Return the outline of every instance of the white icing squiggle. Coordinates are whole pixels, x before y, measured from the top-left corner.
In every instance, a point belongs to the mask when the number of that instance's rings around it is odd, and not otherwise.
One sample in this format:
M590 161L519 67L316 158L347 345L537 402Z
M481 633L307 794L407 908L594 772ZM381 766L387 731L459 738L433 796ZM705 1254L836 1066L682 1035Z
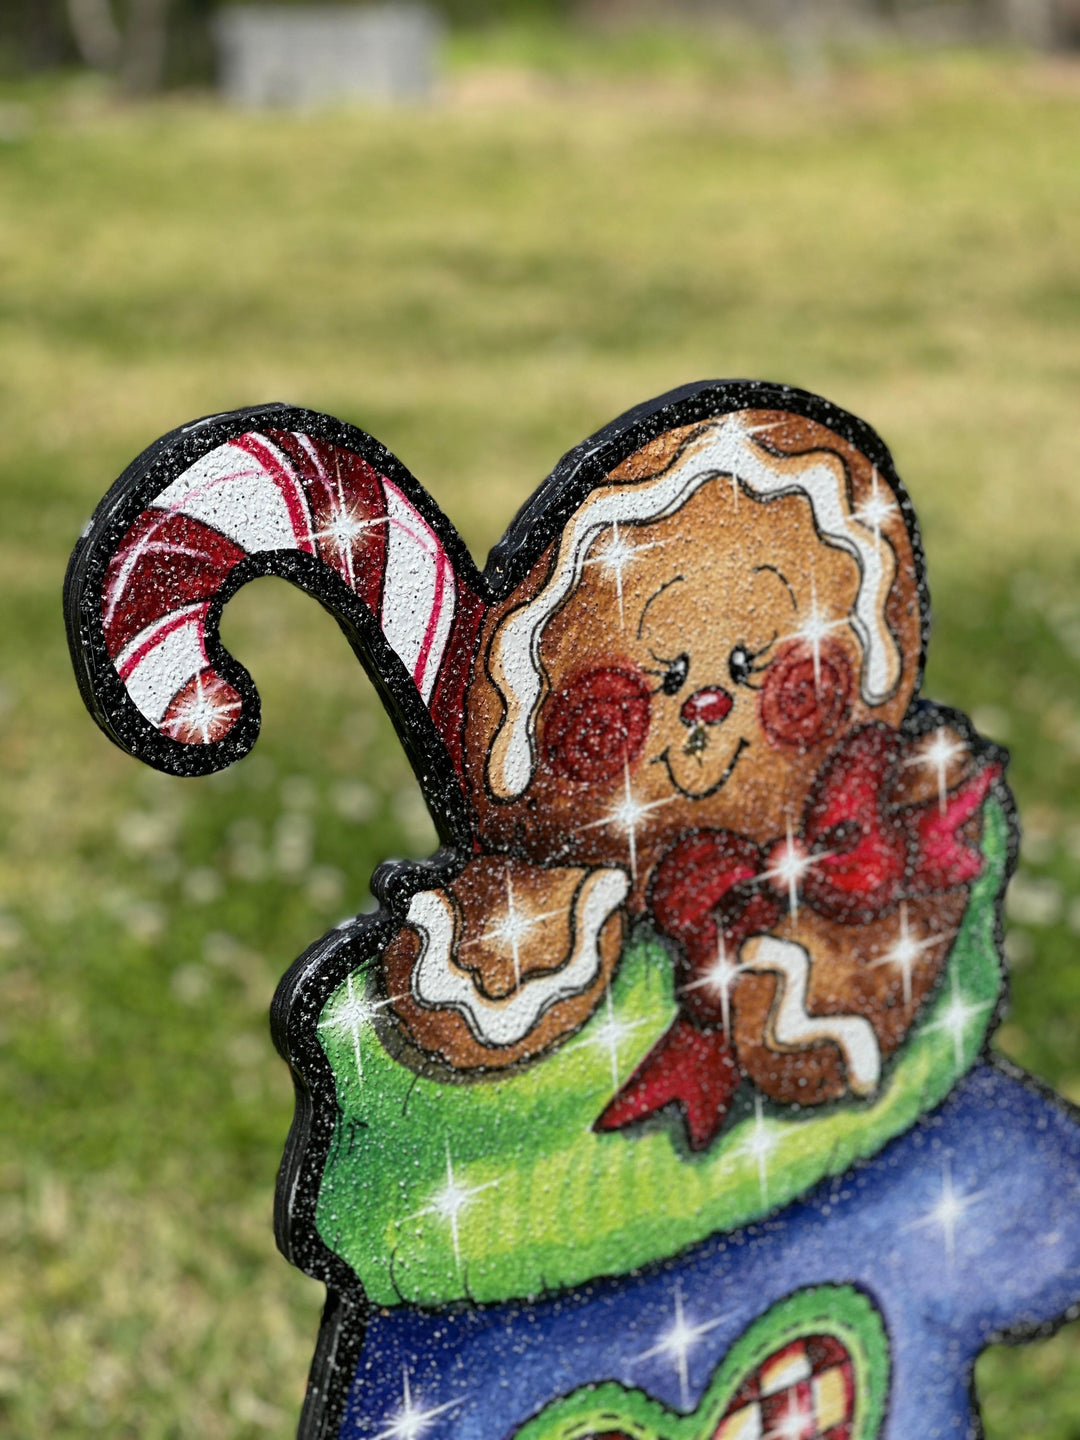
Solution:
M535 725L543 693L543 673L539 650L543 630L579 582L589 548L600 533L612 526L650 523L673 515L705 483L720 476L735 476L749 493L765 501L790 494L805 494L823 540L851 554L859 567L860 582L850 622L864 652L860 688L867 705L880 705L895 689L903 666L899 648L885 621L885 605L897 566L890 544L852 514L843 464L837 456L821 451L779 459L757 446L738 414L705 426L664 472L648 481L598 488L573 516L562 537L551 575L540 593L505 617L491 646L490 673L508 708L494 739L488 765L488 780L494 792L505 799L517 796L529 786L535 765Z
M525 976L516 990L502 1000L491 1000L479 993L468 974L453 962L458 923L452 902L444 891L423 891L412 897L406 918L421 938L421 953L410 978L413 998L427 1008L452 1009L461 1014L478 1041L492 1047L516 1044L533 1030L543 1014L558 1002L584 992L594 983L601 969L599 934L607 920L626 897L630 880L621 869L605 868L590 871L575 894L571 909L571 952L559 969Z
M849 1086L854 1094L862 1096L873 1093L880 1079L881 1054L874 1028L865 1017L852 1015L818 1017L809 1015L805 1008L810 959L809 953L802 945L770 936L758 936L747 940L741 948L739 959L742 969L775 973L778 977L777 996L766 1024L765 1042L775 1049L801 1049L822 1041L830 1041L840 1049L847 1071Z

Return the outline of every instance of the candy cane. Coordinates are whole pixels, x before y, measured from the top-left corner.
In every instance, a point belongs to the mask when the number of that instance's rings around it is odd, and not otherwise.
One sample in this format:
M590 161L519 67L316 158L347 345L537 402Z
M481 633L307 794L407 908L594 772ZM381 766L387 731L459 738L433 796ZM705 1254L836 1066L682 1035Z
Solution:
M257 574L280 573L313 593L334 613L397 715L423 780L437 793L448 767L461 768L459 725L461 698L481 610L470 562L451 527L399 463L367 435L312 413L275 407L214 418L176 432L145 453L105 498L74 554L66 591L72 652L90 708L111 738L158 768L192 775L222 768L250 749L258 730L258 698L249 676L220 646L218 627L223 604L245 580Z

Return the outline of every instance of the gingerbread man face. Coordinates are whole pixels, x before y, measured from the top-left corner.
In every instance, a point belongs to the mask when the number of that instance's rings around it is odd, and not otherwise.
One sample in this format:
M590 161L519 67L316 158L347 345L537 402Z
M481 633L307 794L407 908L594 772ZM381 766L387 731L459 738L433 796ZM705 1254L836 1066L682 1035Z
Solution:
M491 796L510 814L481 809L495 836L523 835L536 853L554 853L570 839L575 854L616 857L613 836L582 831L583 808L601 816L632 792L631 805L648 807L641 830L642 881L659 847L689 827L720 823L765 840L799 814L818 763L843 734L873 718L895 726L903 716L917 682L921 636L911 542L899 507L867 458L822 425L756 410L715 425L674 430L629 458L589 498L567 528L558 551L544 556L522 587L488 622L486 666L477 670L469 696L468 747L480 807ZM750 484L729 474L740 460L758 479Z

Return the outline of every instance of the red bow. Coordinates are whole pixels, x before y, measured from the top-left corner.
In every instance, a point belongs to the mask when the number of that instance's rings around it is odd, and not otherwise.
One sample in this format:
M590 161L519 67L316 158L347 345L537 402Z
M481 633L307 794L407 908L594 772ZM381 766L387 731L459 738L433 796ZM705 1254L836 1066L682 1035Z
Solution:
M764 846L727 830L700 831L678 843L658 865L650 890L650 911L659 930L679 943L683 957L676 985L680 1014L595 1124L598 1130L618 1129L675 1101L683 1107L691 1149L705 1148L722 1126L741 1077L724 1025L723 976L718 987L708 985L708 973L720 954L734 958L746 937L771 931L787 913L802 905L841 924L864 925L894 910L901 900L970 884L981 870L981 855L958 832L979 808L1003 767L990 761L939 800L906 806L889 803L896 776L904 764L921 763L920 744L877 722L852 733L833 750L819 772L807 800L800 830Z

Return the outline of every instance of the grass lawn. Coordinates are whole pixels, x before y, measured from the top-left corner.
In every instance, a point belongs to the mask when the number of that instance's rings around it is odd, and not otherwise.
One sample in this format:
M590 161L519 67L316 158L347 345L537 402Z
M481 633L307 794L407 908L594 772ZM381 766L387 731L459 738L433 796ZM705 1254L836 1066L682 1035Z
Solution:
M1028 831L1010 941L1015 1003L999 1044L1078 1100L1080 1093L1080 428L1080 70L963 54L840 63L826 85L799 90L772 66L609 67L590 85L585 62L530 71L510 44L497 58L466 54L444 101L426 111L298 117L229 115L199 98L121 109L78 82L11 88L0 99L0 584L6 620L0 634L0 1035L5 1124L0 1142L0 1227L12 1255L0 1271L0 1432L15 1437L236 1440L293 1433L316 1328L321 1291L278 1259L269 1230L274 1175L291 1111L290 1085L267 1035L266 1010L277 976L324 927L364 904L371 865L387 854L424 853L433 834L395 743L341 637L323 613L278 582L260 581L233 601L224 632L262 689L265 732L253 756L217 779L187 783L146 772L108 744L84 714L66 657L59 605L63 565L87 515L118 470L161 432L200 414L278 398L330 411L377 434L426 482L480 555L562 451L628 405L692 378L743 374L800 383L865 416L890 442L922 517L938 614L926 689L1016 748L1012 776ZM1080 1329L1035 1347L988 1353L978 1371L991 1440L1069 1440L1080 1432Z

